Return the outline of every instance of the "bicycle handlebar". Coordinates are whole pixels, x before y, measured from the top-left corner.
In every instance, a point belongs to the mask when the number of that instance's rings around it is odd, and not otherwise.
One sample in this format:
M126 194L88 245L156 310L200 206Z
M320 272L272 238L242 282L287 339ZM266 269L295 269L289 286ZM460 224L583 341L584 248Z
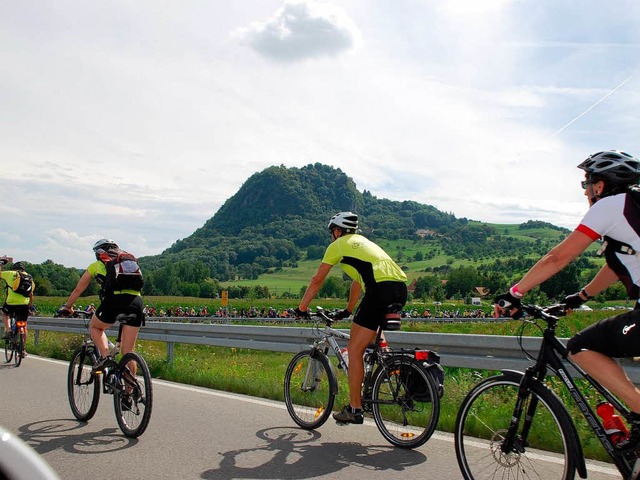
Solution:
M334 317L335 313L333 312L327 312L321 307L316 307L316 312L309 312L311 318L315 317L318 318L322 319L327 325L331 325L335 320Z
M565 304L559 303L560 304L555 304L544 307L541 307L537 305L522 305L523 312L524 311L535 318L539 318L545 320L553 320L557 321L558 317L566 315L568 310Z

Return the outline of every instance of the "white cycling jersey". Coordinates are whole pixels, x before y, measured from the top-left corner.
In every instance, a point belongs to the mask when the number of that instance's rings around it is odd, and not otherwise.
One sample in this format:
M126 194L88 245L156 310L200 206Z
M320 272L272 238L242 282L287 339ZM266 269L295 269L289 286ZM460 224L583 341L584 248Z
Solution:
M635 252L640 252L640 235L634 228L634 224L640 232L640 210L630 194L623 193L603 198L593 204L576 229L584 233L594 240L606 237L631 246ZM640 254L627 254L619 252L611 247L605 251L605 257L610 268L615 271L627 289L630 298L638 298L640 290Z

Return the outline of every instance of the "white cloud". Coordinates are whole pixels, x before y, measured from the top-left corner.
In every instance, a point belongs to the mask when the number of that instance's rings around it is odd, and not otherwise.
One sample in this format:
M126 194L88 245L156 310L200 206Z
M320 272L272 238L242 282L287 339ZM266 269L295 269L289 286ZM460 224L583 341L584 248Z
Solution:
M361 32L344 10L334 4L308 0L302 1L288 1L268 20L261 22L252 22L249 26L237 29L233 34L240 42L247 45L265 57L282 62L293 62L306 59L327 56L334 56L355 48L361 43Z

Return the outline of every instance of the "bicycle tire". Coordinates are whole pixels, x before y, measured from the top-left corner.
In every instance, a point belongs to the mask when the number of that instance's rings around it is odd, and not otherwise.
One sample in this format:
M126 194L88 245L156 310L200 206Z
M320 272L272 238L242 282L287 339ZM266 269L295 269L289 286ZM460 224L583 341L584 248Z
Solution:
M308 430L318 428L326 422L332 411L337 391L337 379L327 356L323 353L312 350L308 350L297 353L290 362L285 373L284 384L284 396L287 409L294 422L302 428ZM308 385L311 381L314 385Z
M25 334L20 332L16 332L14 339L13 347L14 353L14 362L16 367L19 367L21 363L23 358L24 344L24 340Z
M4 340L4 347L5 357L6 363L10 363L12 361L14 352L13 347L13 336L9 339Z
M502 451L502 441L514 414L515 402L518 396L521 374L503 374L486 379L475 386L463 400L458 413L454 434L456 456L463 477L467 480L476 480L512 478L542 478L546 480L574 480L576 471L574 453L579 449L568 413L556 395L535 379L530 385L530 394L522 414L523 418L533 399L538 401L526 442L521 437L523 422L520 422L518 437L511 452Z
M384 365L379 367L374 375L371 400L371 404L374 420L378 429L385 439L395 446L408 449L419 447L429 440L435 430L440 415L440 400L436 383L431 373L427 370L415 359L404 356L395 356L385 361ZM408 380L412 374L421 379L426 388L426 392L419 396L407 388Z
M127 437L136 438L143 434L147 428L151 417L153 401L153 394L151 374L144 358L135 352L129 352L122 357L114 374L117 384L114 394L114 407L116 419L121 430Z
M68 368L67 384L67 388L69 403L73 414L76 419L86 422L93 417L99 404L100 392L100 377L92 372L92 368L97 358L95 347L89 346L79 348L75 351Z

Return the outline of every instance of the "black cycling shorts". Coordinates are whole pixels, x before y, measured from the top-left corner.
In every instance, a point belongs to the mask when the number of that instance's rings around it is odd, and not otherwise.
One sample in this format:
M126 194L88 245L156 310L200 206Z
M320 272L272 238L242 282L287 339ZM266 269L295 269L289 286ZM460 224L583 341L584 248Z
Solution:
M619 358L640 356L640 308L619 315L602 320L587 327L572 337L567 344L568 350L573 354L586 350L595 351L614 358Z
M143 324L144 320L143 304L142 297L138 295L124 294L118 294L104 298L94 315L101 321L108 324L114 324L119 314L135 315L135 320L131 321L127 321L127 325L139 327Z
M367 289L363 298L354 315L353 323L373 331L377 330L384 319L389 305L398 303L404 306L407 300L407 288L405 282L397 282L388 281L378 283L375 288Z
M2 308L2 310L5 314L10 315L13 313L15 313L16 320L21 321L27 321L29 314L29 305L9 305L5 303Z

